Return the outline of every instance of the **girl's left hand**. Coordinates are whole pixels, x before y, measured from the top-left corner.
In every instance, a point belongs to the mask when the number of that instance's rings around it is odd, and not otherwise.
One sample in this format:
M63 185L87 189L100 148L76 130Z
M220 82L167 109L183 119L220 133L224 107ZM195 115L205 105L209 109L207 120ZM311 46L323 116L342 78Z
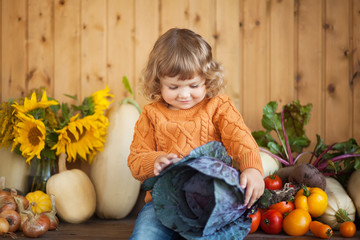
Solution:
M252 168L248 168L243 171L240 176L240 186L244 189L246 189L245 194L244 206L245 205L247 205L247 208L251 208L251 207L262 195L264 191L264 182L262 174L256 169Z

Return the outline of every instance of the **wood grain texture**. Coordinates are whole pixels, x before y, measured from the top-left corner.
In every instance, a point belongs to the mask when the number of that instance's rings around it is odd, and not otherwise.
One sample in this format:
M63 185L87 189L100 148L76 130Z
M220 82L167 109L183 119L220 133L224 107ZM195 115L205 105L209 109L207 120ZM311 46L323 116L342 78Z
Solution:
M61 222L57 231L49 231L42 235L40 239L50 239L54 240L73 239L81 240L98 239L108 239L127 240L131 236L132 230L135 224L135 218L129 217L119 220L101 220L96 218L92 218L84 223L76 224L72 224ZM278 235L266 234L260 229L253 233L248 235L243 239L248 240L279 239L286 240L300 239L298 240L315 240L320 238L314 236L310 231L303 236L289 236L284 233ZM339 240L344 239L340 235L339 231L335 231L331 239L334 240ZM16 233L18 240L28 239L22 233ZM345 239L351 240L359 239L360 235L359 230L353 237Z
M81 86L81 66L80 43L81 39L80 30L80 16L81 2L80 0L68 1L57 0L54 5L54 84L54 97L61 102L70 102L70 99L63 94L67 94L79 97Z
M27 6L25 1L21 0L9 1L5 0L1 2L2 4L2 10L1 14L2 22L2 41L1 50L2 48L1 62L2 66L1 79L2 101L4 101L11 97L20 97L27 94L27 87L25 83L27 70L27 38L26 34L27 30L27 11L26 13Z
M353 0L352 13L352 36L353 34L352 41L352 47L350 53L350 60L352 57L352 71L350 75L350 83L353 93L353 106L352 110L353 116L353 131L352 135L357 139L359 145L360 127L360 0Z
M326 57L325 70L325 88L326 92L325 107L325 141L330 142L345 141L352 133L352 118L350 114L352 111L352 94L349 85L348 77L350 72L350 66L348 57L345 51L349 51L350 37L349 18L350 0L328 0L326 1L325 38L325 53Z
M313 144L312 143L311 150L316 143L316 134L323 136L325 132L324 119L324 93L322 90L324 87L324 52L323 50L324 32L322 23L323 19L323 11L321 1L303 0L305 1L299 1L297 19L297 57L295 81L297 93L297 97L302 105L310 103L313 105L313 109L311 113L311 119L305 130L314 133L309 137Z
M242 9L241 5L242 1L230 0L225 4L221 1L217 1L216 14L216 25L214 54L217 61L223 65L224 69L224 79L227 84L226 89L226 93L230 95L239 111L242 111L242 75L243 69L242 50L242 32L241 27ZM232 24L228 24L230 20Z
M34 89L43 86L47 88L47 94L51 96L54 95L54 49L53 22L53 1L51 0L38 1L34 0L28 0L28 23L27 27L28 43L28 57L27 62L28 68L26 81L26 85L28 90Z
M248 10L244 12L243 28L244 42L243 52L244 50L243 67L243 88L244 88L242 101L243 103L243 116L245 121L251 129L261 129L261 119L257 116L262 116L263 107L269 102L270 95L269 58L270 51L269 44L269 28L270 24L269 17L269 5L267 1L257 0L245 0L243 8Z
M150 51L159 36L172 27L190 28L203 36L213 48L213 56L224 66L227 85L226 92L234 101L249 127L253 130L261 130L262 108L270 101L279 101L279 107L298 98L302 104L311 103L315 106L306 132L314 143L316 134L320 134L328 144L354 137L359 143L360 107L360 74L359 51L360 47L359 18L359 0L289 0L285 1L273 0L176 0L137 0L133 1L123 0L0 0L1 22L0 34L1 38L0 63L1 84L0 89L2 101L27 95L31 88L43 86L47 87L49 95L61 101L72 101L63 94L76 95L80 100L96 91L109 86L117 101L128 95L121 83L123 75L128 76L135 92L136 99L142 107L149 102L142 96L139 82Z
M107 31L108 31L106 23L107 11L107 0L82 0L81 3L81 95L81 99L92 94L92 93L105 87L107 83L107 74L106 67L107 53L106 49L107 45Z

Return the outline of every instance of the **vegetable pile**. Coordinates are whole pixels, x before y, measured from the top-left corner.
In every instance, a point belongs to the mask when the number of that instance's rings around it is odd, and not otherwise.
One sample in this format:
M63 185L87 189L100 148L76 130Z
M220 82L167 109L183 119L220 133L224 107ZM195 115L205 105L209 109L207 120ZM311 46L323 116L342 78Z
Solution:
M317 134L317 143L312 151L304 151L310 144L310 140L306 135L304 129L310 118L311 104L303 106L298 101L285 105L280 112L276 112L277 102L271 102L264 107L263 113L262 124L265 130L257 131L252 133L260 148L262 161L265 173L264 180L266 188L263 195L258 202L262 219L259 224L255 221L252 222L252 229L260 227L265 233L276 234L283 231L290 236L300 236L310 232L315 236L321 238L330 238L335 230L339 230L342 237L352 237L356 232L356 226L353 222L357 220L355 213L360 217L360 197L358 189L360 182L360 148L355 140L351 138L347 141L326 145L321 137ZM307 161L298 161L306 155L309 156ZM272 161L277 161L281 166L276 166Z
M56 230L59 224L59 221L56 215L54 195L50 196L41 191L29 192L26 196L18 195L18 191L15 189L8 190L1 186L0 193L0 235L4 236L8 235L14 239L16 236L16 232L22 232L27 237L39 237L50 230ZM2 186L4 186L4 178L1 178Z
M239 184L239 172L230 166L231 160L222 144L218 142L210 142L191 151L189 155L160 173L161 174L145 181L143 184L145 190L152 190L153 203L157 217L165 226L176 231L181 235L187 239L217 239L221 240L232 239L243 239L250 231L251 220L248 216L249 210L243 205L244 201L244 191Z

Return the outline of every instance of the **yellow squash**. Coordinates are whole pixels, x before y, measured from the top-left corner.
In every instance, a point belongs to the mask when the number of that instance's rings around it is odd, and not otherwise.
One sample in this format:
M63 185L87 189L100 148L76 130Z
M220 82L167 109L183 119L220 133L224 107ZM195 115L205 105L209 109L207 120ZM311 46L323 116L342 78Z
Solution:
M33 192L29 192L26 196L27 201L28 200L33 212L37 214L48 211L51 211L52 207L51 206L51 199L49 195L39 190Z

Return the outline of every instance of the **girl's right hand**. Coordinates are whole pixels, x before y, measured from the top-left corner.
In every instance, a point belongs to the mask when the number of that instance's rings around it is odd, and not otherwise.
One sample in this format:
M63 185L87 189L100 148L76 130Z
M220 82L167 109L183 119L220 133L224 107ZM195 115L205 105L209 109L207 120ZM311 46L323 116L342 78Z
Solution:
M166 154L158 156L155 161L154 166L154 172L155 176L159 175L161 171L162 171L170 165L175 163L181 160L176 154L170 153L171 154Z

